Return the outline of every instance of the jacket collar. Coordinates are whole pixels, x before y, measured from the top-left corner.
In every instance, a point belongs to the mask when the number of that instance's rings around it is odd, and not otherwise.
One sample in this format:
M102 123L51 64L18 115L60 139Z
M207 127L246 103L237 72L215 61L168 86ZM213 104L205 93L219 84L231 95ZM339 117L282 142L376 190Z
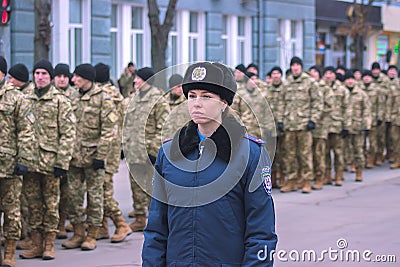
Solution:
M245 127L239 124L233 116L227 116L219 127L209 138L213 141L216 146L217 152L216 156L228 163L230 161L231 153L235 151L239 146L241 140L246 132ZM190 121L188 126L181 128L181 130L176 133L171 144L171 159L176 160L181 157L181 153L186 159L189 154L194 152L198 148L200 141L197 130L199 126L192 121Z

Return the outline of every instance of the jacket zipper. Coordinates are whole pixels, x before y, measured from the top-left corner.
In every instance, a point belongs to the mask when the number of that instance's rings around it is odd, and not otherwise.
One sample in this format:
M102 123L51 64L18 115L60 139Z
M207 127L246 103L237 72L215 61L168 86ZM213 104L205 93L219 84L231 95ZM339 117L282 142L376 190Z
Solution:
M196 243L197 217L197 207L194 207L193 212L193 253L193 258L195 262L196 256ZM198 168L199 162L203 153L204 145L200 145L199 152L199 157L196 162L195 179L195 185L197 188L198 184ZM195 191L194 199L197 200L197 192Z

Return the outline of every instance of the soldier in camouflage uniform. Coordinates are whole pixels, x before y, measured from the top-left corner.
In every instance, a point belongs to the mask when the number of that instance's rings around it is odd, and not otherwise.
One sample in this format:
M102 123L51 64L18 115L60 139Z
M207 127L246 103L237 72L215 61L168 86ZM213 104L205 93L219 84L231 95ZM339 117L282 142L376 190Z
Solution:
M312 146L312 132L320 119L323 107L323 100L322 93L319 91L315 82L310 76L303 72L303 63L301 59L297 57L291 58L290 66L292 75L285 81L278 107L278 130L285 133L285 140L287 164L287 176L288 180L285 186L281 187L281 192L297 191L299 184L296 182L301 179L305 179L302 189L303 193L311 193L311 181L313 177ZM297 176L300 172L300 177Z
M168 101L171 111L169 114L167 119L163 128L162 139L172 138L177 131L184 126L190 121L190 116L186 107L186 99L183 94L182 85L183 77L179 74L173 74L169 79L169 85L170 91L164 95L165 99Z
M313 145L312 143L313 152L314 182L312 189L317 190L322 189L324 182L324 174L326 167L326 145L328 137L329 117L332 111L334 102L334 95L333 91L326 81L321 79L321 70L316 66L312 66L309 70L311 75L315 80L318 84L318 88L322 93L323 101L324 103L322 115L320 119L320 122L312 132L313 136Z
M5 80L5 76L7 72L7 63L4 57L0 56L0 155L0 197L1 209L4 214L3 228L5 241L4 248L4 260L0 252L0 262L2 266L15 266L15 252L17 240L19 240L21 232L21 226L20 199L22 188L22 177L28 170L31 166L34 138L32 121L33 116L30 110L29 100L10 83Z
M284 182L285 174L285 157L284 134L283 132L277 132L277 139L276 146L275 155L272 167L272 172L271 177L273 185L278 188L282 186ZM271 84L267 88L267 101L272 111L274 118L276 128L277 126L277 115L279 103L279 98L283 89L282 76L282 70L279 66L275 66L270 70L271 76Z
M344 139L347 138L351 124L351 114L350 95L348 90L336 78L336 74L334 69L331 65L324 69L324 79L331 88L334 94L333 107L329 115L328 130L328 138L326 150L326 161L325 180L325 184L332 184L331 171L332 162L331 155L331 150L333 150L334 154L335 185L342 186L343 172L345 164L344 155Z
M386 105L385 114L385 118L386 128L388 132L388 138L386 147L387 149L386 157L390 163L394 163L395 160L394 155L395 144L393 139L394 134L391 121L391 112L394 102L393 104L394 99L393 97L399 87L398 70L397 66L391 64L388 68L387 73L389 80L389 91L387 100Z
M40 60L33 66L33 74L35 86L34 92L28 95L31 102L31 106L34 117L35 142L33 158L35 159L34 168L24 177L24 181L26 188L26 195L30 211L30 217L31 235L33 243L32 248L20 254L20 257L26 259L41 257L45 260L49 260L54 259L54 242L57 230L59 218L58 210L60 183L60 178L66 174L70 163L75 135L75 117L72 111L70 100L57 90L51 83L54 73L52 64L46 60ZM43 234L45 238L43 247Z
M70 99L73 112L76 110L77 102L79 97L79 93L75 88L70 85L70 79L72 75L70 72L69 65L60 63L55 66L54 71L54 84L57 89ZM66 176L60 178L60 191L59 214L59 218L60 216L58 227L57 239L65 239L68 237L65 228L65 224L69 213L68 210L68 186L67 182L68 180Z
M390 90L391 89L390 95L388 101L388 106L386 117L387 122L390 126L393 145L393 152L394 162L390 166L391 170L392 169L400 168L400 105L397 103L400 103L400 82L398 78L397 79L397 74L398 70L396 66L390 65L388 71L388 75L391 80Z
M354 151L354 162L356 169L356 181L362 182L362 169L365 163L364 154L364 146L365 136L368 135L369 130L371 127L371 105L367 94L360 88L356 85L356 81L353 74L351 72L347 72L345 76L345 84L346 88L350 91L351 115L351 126L349 130L349 137L352 143Z
M130 96L134 91L133 85L136 74L135 66L133 62L129 62L127 66L124 70L124 73L122 73L118 81L119 87L120 85L120 90L122 94L125 98Z
M379 158L378 151L378 140L382 130L379 128L382 128L385 114L385 110L384 95L387 93L383 93L378 84L372 82L372 72L368 70L364 70L362 75L363 83L361 87L368 96L370 101L371 107L372 124L368 136L369 142L368 157L367 161L366 168L373 168L376 160Z
M135 80L135 93L131 97L124 100L125 114L123 137L124 152L130 171L130 179L133 201L133 206L136 218L134 222L130 224L132 231L143 231L146 225L146 208L149 204L150 199L146 192L142 188L150 190L153 172L154 172L152 164L154 164L158 150L162 143L162 128L170 111L169 106L160 89L152 85L152 81L151 77L155 74L152 68L146 67L138 70Z
M115 105L118 117L118 121L115 123L112 142L106 161L104 185L103 183L104 199L103 206L104 212L102 226L99 231L98 239L109 239L108 224L108 218L111 218L115 226L115 230L114 234L111 238L111 243L118 243L124 241L126 237L132 233L130 228L122 216L122 213L118 206L119 204L112 195L114 195L113 184L113 175L118 172L120 160L120 155L122 148L122 134L123 112L123 107L122 105L123 97L119 91L110 81L110 70L108 66L102 63L95 64L96 75L95 78L96 85L108 94L111 98Z
M77 133L74 145L74 150L68 175L69 206L70 218L74 231L72 238L62 244L63 247L70 249L79 247L83 250L94 250L96 247L96 240L103 218L103 202L104 198L103 187L106 161L109 152L113 137L114 127L118 120L118 116L113 101L102 89L95 85L95 68L90 64L87 63L76 66L72 80L79 91L80 95L75 112ZM85 238L83 207L85 191L87 198L87 214L86 221L88 225L88 232ZM86 181L86 191L83 185Z
M27 68L24 64L19 63L11 67L8 72L8 80L13 86L24 94L31 92L33 92L34 86L33 82L29 82L29 72ZM24 181L23 184L22 191L20 200L21 210L21 223L22 227L21 234L22 241L17 242L17 249L27 249L32 246L32 242L30 237L29 218L29 213L28 204L26 200Z
M384 106L386 104L390 90L389 84L389 80L387 76L381 72L380 63L374 62L371 67L372 79L373 77L372 83L377 85L381 93L380 93L383 100ZM387 134L386 127L386 123L381 123L377 128L378 133L377 138L377 150L376 154L375 165L380 166L383 164L384 156L384 151L386 147Z

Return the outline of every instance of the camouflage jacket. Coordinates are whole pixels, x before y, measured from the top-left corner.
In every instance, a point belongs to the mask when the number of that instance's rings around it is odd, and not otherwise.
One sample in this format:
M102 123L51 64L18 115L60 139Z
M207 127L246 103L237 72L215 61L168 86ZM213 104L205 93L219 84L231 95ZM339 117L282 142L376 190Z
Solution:
M329 131L330 117L331 113L334 108L334 103L335 97L332 89L324 80L320 80L318 83L319 90L322 92L324 106L323 107L323 111L320 119L320 123L317 124L316 127L313 132L313 136L314 138L318 138L327 139Z
M75 111L77 107L77 103L80 96L78 91L76 88L69 85L65 90L61 88L55 87L67 97L71 100L71 104L73 111Z
M371 106L368 95L360 88L356 86L350 94L350 102L352 113L351 118L352 122L349 131L352 134L360 134L360 131L365 130L369 130L371 127Z
M333 98L333 107L329 115L328 124L329 129L328 130L329 133L340 133L344 129L349 130L351 126L351 120L352 112L350 102L350 94L349 90L344 87L340 81L336 80L330 85L334 95Z
M137 91L128 98L124 99L125 116L124 120L123 137L123 147L126 158L130 163L141 164L148 162L148 155L156 157L159 149L162 143L162 128L170 111L170 108L168 102L164 97L160 89L153 86L145 92Z
M383 121L385 116L385 108L386 110L385 103L385 99L387 95L387 93L382 91L378 85L379 84L373 83L372 83L368 85L365 84L361 87L368 96L370 101L371 107L371 113L372 125L370 126L377 126L377 120L379 120Z
M35 171L41 173L48 175L53 175L54 166L68 171L72 153L75 137L75 117L72 111L70 100L60 92L51 84L49 88L44 95L40 97L34 92L27 95L31 102L31 107L34 118L35 144L34 149Z
M244 96L248 94L246 87L246 82L244 81L239 81L241 82L237 82L237 90L232 103L231 107L230 107L234 116L241 124L246 126L248 129L249 125L255 125L257 124L256 119L254 115L249 106L244 99Z
M308 121L312 121L317 124L320 123L320 120L323 108L323 99L322 92L318 89L318 85L316 83L310 76L304 72L296 79L291 75L284 83L282 93L280 96L277 115L278 119L278 122L283 122L285 131L293 131L306 130Z
M267 97L267 103L268 103L273 115L274 121L276 126L278 121L277 118L279 102L279 99L283 89L283 83L282 83L277 86L275 86L272 84L268 85L267 90L267 94L266 99ZM277 133L277 129L275 132Z
M106 161L109 153L114 131L114 127L118 120L118 116L113 101L109 95L99 87L93 84L91 88L80 97L77 103L77 108L75 111L77 132L71 165L78 167L90 167L94 159Z
M20 87L18 87L16 88L22 92L22 93L26 95L26 94L33 93L34 89L35 86L33 82L27 82L24 86Z
M122 132L123 116L124 112L122 102L124 98L123 97L118 88L117 88L109 82L99 85L102 90L105 91L112 100L115 106L118 119L114 126L113 133L110 150L107 157L106 164L106 173L116 173L118 172L121 153L122 147Z
M400 81L396 78L391 85L390 87L391 87L390 101L387 102L391 105L388 109L387 121L393 122L392 123L397 126L400 126L400 104L399 106L400 100Z
M34 119L33 115L30 110L30 101L24 97L25 96L10 83L6 82L0 88L0 119L1 123L0 132L0 178L8 177L12 177L15 165L19 163L31 168L31 163L33 159L33 145L35 141L34 136L32 123Z
M122 94L124 98L129 97L134 91L133 82L134 84L135 74L130 75L130 77L126 72L122 73L118 81L119 84L122 90Z
M165 122L162 133L162 139L173 138L174 135L178 130L187 125L190 120L190 115L188 111L187 102L185 96L181 95L178 99L172 99L170 93L163 95L168 102L171 110Z

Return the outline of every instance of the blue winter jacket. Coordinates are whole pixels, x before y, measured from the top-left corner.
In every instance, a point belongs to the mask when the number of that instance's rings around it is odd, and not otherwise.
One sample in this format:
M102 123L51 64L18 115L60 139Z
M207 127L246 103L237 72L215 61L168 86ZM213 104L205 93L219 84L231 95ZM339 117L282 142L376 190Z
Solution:
M273 261L269 254L275 250L276 244L274 205L271 195L270 178L270 164L269 157L261 141L246 135L244 129L233 119L226 119L221 127L210 137L200 142L197 132L197 125L192 122L177 133L173 140L164 143L158 154L155 166L156 170L153 180L153 191L147 227L144 232L144 242L142 254L143 266L209 267L220 266L273 266Z

